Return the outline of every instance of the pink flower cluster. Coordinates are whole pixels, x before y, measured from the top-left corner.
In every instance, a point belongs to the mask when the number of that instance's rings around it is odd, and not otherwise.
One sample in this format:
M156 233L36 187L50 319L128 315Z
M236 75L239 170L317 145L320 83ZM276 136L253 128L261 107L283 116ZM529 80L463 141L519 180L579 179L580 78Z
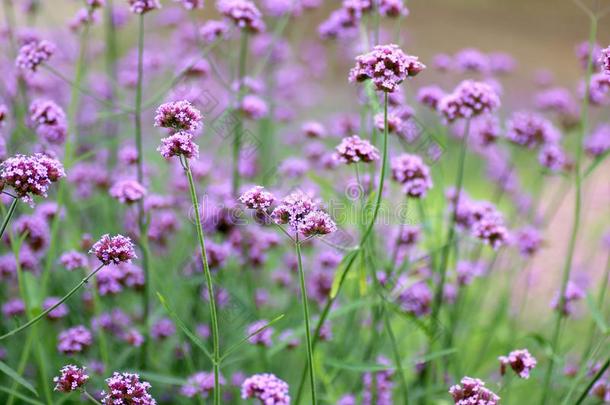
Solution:
M423 161L420 156L409 154L402 154L391 159L391 167L393 179L403 185L403 190L406 195L413 198L424 198L427 192L433 185L429 167Z
M367 140L363 140L357 134L343 139L341 143L336 148L336 153L333 155L334 159L346 164L362 162L366 163L378 160L380 157L378 149Z
M262 18L262 14L253 2L248 0L219 0L217 4L218 11L240 28L252 33L258 33L265 30L265 24Z
M5 186L11 186L19 197L26 202L31 203L33 195L46 197L49 185L54 182L65 176L64 168L60 162L44 154L36 154L31 156L16 155L7 159L0 164L0 190Z
M495 393L484 387L485 383L479 379L468 377L463 377L459 385L455 385L450 388L449 393L452 395L455 405L497 405L501 399Z
M193 107L189 101L185 100L165 103L159 106L156 112L154 124L157 127L167 128L176 131L184 131L193 132L200 128L202 120L202 117L200 111Z
M125 262L129 263L132 259L137 258L133 244L130 238L120 235L112 236L105 234L91 248L90 253L93 253L105 266L112 263L117 264Z
M552 123L542 116L535 113L527 112L515 112L507 122L506 136L511 142L525 147L531 149L550 143L557 143L561 136L560 132L554 127Z
M608 48L605 48L600 51L599 62L603 73L607 74L605 75L610 75L610 46L606 47Z
M356 57L356 66L350 70L349 80L353 82L362 82L366 80L372 80L377 90L390 93L395 91L402 82L408 78L416 75L425 69L425 65L420 62L416 56L407 55L396 44L390 44L386 45L378 45L374 47L373 51Z
M214 374L210 372L198 372L188 377L186 383L181 387L180 392L183 395L187 397L192 398L199 394L203 398L208 398L213 391L215 379ZM219 379L219 385L225 385L227 380L220 374Z
M81 368L74 365L66 365L60 369L60 375L53 379L55 386L54 390L60 392L67 393L75 391L85 385L89 379L89 377L85 372L85 367Z
M138 181L134 180L120 180L111 187L109 191L110 195L124 204L131 204L135 202L140 201L146 194L146 189Z
M256 399L260 400L262 404L269 405L289 405L290 403L289 388L287 383L272 374L256 374L246 379L242 384L241 389L242 399Z
M29 110L30 116L30 120L35 126L37 134L50 143L55 144L59 144L63 143L66 137L68 129L67 120L63 109L54 102L50 100L36 100L31 103Z
M275 200L275 198L272 193L265 191L263 186L255 186L244 193L240 196L239 201L243 204L250 209L267 211L271 206Z
M25 71L35 72L41 64L48 61L54 53L56 49L54 44L46 40L36 40L27 43L21 47L15 62L17 67Z
M156 405L156 401L149 393L151 386L147 381L141 381L138 374L114 372L112 376L106 380L107 390L103 391L101 403L105 405L122 405L127 404L150 405Z
M81 325L67 329L59 334L57 348L61 353L68 354L74 354L82 352L92 345L93 341L93 336L89 330L84 326Z
M128 0L131 12L135 14L143 14L151 11L156 9L160 9L161 7L159 0Z
M444 96L438 103L438 110L447 122L452 122L458 119L469 119L485 113L490 113L496 110L500 105L500 100L496 92L491 85L484 82L480 82L471 80L464 80L457 86L453 92Z
M521 378L528 379L530 375L530 371L536 366L537 362L535 358L531 355L527 349L511 351L508 356L500 356L498 359L500 363L500 373L504 375L508 366L512 368L515 373Z

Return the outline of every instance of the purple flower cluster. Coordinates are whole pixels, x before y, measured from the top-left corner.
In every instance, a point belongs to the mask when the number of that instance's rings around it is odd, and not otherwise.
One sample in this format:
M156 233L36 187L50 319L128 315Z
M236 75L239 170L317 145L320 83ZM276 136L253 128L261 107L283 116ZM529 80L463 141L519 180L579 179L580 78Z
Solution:
M240 28L252 33L258 33L265 30L265 25L260 11L252 1L246 0L219 0L217 4L218 11Z
M105 405L122 405L127 404L150 405L156 405L156 401L149 393L151 386L147 381L140 381L139 375L135 374L114 372L111 378L106 379L107 391L102 391L102 396L101 403Z
M545 118L537 114L529 112L518 112L513 114L507 122L506 137L512 142L516 144L530 149L551 143L557 143L561 136L560 132L554 127L552 123Z
M127 0L130 7L131 12L135 14L143 14L152 11L156 9L160 9L161 7L159 0Z
M416 155L408 154L402 154L393 158L391 162L391 167L393 179L403 185L403 191L407 196L415 198L423 198L432 186L432 179L429 167L423 162L422 158Z
M500 356L498 359L500 363L500 371L501 375L505 375L507 366L510 366L519 377L524 379L528 379L530 375L530 371L536 366L537 362L535 358L531 355L527 349L513 350L506 356Z
M509 233L504 224L503 216L491 203L483 201L473 201L463 193L457 199L457 196L452 197L452 208L456 203L455 212L455 221L458 228L470 231L472 235L481 240L486 244L490 245L495 250L509 242Z
M610 46L608 46L608 47L601 50L600 53L599 60L598 60L602 70L602 72L606 74L606 75L610 75Z
M404 5L404 0L380 0L378 4L379 12L382 16L389 17L397 17L401 16L404 17L408 15L409 13L408 9Z
M134 180L120 180L113 185L110 189L109 192L112 197L116 199L120 202L124 204L130 204L134 203L143 199L146 194L146 189L138 181Z
M36 100L31 103L29 110L30 116L30 120L35 126L37 134L48 142L55 144L59 144L63 143L66 137L68 129L67 121L63 109L54 102L50 100Z
M396 44L389 44L387 45L378 45L374 47L373 51L356 57L356 65L350 72L349 77L350 81L362 82L366 80L372 80L377 90L390 93L394 92L403 81L409 77L415 76L420 72L425 69L425 65L420 62L416 56L407 55Z
M54 44L46 40L36 40L27 43L20 48L16 61L16 66L25 71L36 72L37 68L43 63L48 61L52 56L56 49Z
M610 149L610 124L601 124L585 139L584 144L584 148L586 152L589 156L594 158L602 155Z
M132 259L137 258L134 247L131 239L120 234L112 237L108 234L104 234L92 247L89 253L93 253L104 265L124 263L130 263Z
M182 131L193 132L200 128L202 121L202 117L200 111L193 107L189 101L185 100L165 103L159 106L156 112L154 124L156 127L167 128L176 131Z
M200 37L208 44L214 43L216 41L225 38L229 32L229 28L228 24L224 21L213 20L209 20L200 28L199 33Z
M210 372L198 372L188 377L186 383L180 388L180 394L193 399L197 394L204 398L208 398L213 391L215 379L214 374ZM220 374L219 379L219 385L225 385L227 380Z
M484 387L485 383L479 379L468 377L463 377L459 385L455 385L450 388L449 393L452 395L455 405L497 405L501 398L488 389Z
M341 143L336 148L336 153L333 155L335 159L343 163L348 164L362 162L366 163L378 160L380 157L378 149L367 140L363 140L357 134L343 139Z
M165 158L168 159L175 156L184 156L189 159L199 157L199 147L193 140L193 136L190 132L179 131L174 134L162 139L161 144L156 150Z
M533 227L529 226L521 229L516 232L516 242L519 250L522 256L529 257L533 256L540 248L542 246L543 242L542 236L541 236L539 231Z
M257 210L261 210L266 212L271 206L275 200L275 198L271 192L264 191L264 187L260 186L255 186L244 193L239 197L239 201L247 207L247 208Z
M85 372L85 367L81 368L74 365L66 365L60 369L60 375L53 378L55 385L54 390L59 392L68 393L75 391L84 386L90 378Z
M453 92L444 96L438 103L437 108L446 121L452 122L458 119L469 119L485 113L490 113L496 110L500 105L499 97L493 87L487 83L469 80L464 80L457 86Z
M382 370L374 372L366 372L363 376L363 386L362 405L393 405L392 394L394 386L393 379L394 371L390 369L391 363L384 357L380 356L376 361L381 365L388 366L388 370Z
M290 405L289 387L287 383L281 380L272 374L255 374L248 378L242 383L241 390L242 399L257 399L261 401L261 404L268 405Z
M66 317L69 311L67 305L62 303L54 309L47 314L47 319L54 320ZM60 301L60 297L49 297L44 300L42 304L43 310L47 310L56 305Z
M551 305L552 308L561 312L563 315L568 316L573 313L573 304L578 301L584 298L586 294L584 290L580 286L574 282L570 280L567 284L563 301L560 297L560 292L557 292L554 296Z
M431 311L431 306L433 298L433 294L427 283L423 281L419 281L405 287L399 284L398 299L400 307L407 313L411 314L416 317L422 317L428 315Z
M184 6L185 9L189 10L202 9L204 6L204 0L174 0L175 2L180 3Z
M260 320L250 324L247 328L247 335L253 335L248 338L249 343L254 345L258 345L267 347L271 347L273 342L272 343L273 328L267 328L255 334L258 330L266 326L269 322L266 320Z
M70 271L81 268L85 268L87 265L87 256L79 252L75 251L69 251L62 254L60 258L60 262L66 269L66 270Z
M417 96L417 100L422 104L434 110L437 109L440 102L445 96L446 94L444 90L438 86L433 85L421 87L418 91Z
M591 387L590 395L595 397L604 403L610 403L610 381L606 380L600 380L596 381L592 388Z
M9 186L13 188L18 196L25 202L32 203L32 195L47 197L48 186L53 182L58 181L61 177L65 177L65 173L62 164L58 161L46 155L40 154L36 154L31 156L16 155L7 159L0 164L0 190L5 186Z
M57 348L61 353L68 354L74 354L82 352L92 345L93 341L93 336L89 330L84 326L81 325L67 329L61 332L58 337L58 343Z

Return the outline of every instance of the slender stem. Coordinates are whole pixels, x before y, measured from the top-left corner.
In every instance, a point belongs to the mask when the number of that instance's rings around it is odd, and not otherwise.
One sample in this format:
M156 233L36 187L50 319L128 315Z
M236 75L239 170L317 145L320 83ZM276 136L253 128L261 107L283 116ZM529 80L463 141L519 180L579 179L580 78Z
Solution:
M216 304L216 299L214 293L213 283L208 261L205 245L205 240L201 220L201 213L194 181L188 159L184 158L183 163L188 180L191 198L195 213L197 232L202 263L204 271L209 299L209 308L212 322L213 348L213 356L214 360L213 364L214 380L214 404L219 405L221 396L220 387L220 360L219 331Z
M65 302L81 288L85 284L99 271L105 266L102 264L83 279L63 297L56 303L23 325L1 336L0 335L0 340L3 340L24 330L35 324L43 318L49 313L58 307Z
M555 353L557 352L560 341L560 333L562 322L564 318L564 311L560 310L565 306L565 294L570 277L576 244L581 220L582 198L582 188L581 163L583 151L582 141L588 130L589 110L589 93L590 81L593 69L593 48L597 32L597 18L592 17L590 22L589 49L589 58L587 68L585 83L585 94L583 100L581 116L581 131L579 131L576 142L576 153L574 165L575 199L574 203L573 222L570 239L562 276L562 281L559 298L559 304L552 336L550 344L551 354L544 379L541 402L542 405L547 403L552 375L555 361Z
M1 239L14 212L15 211L18 200L17 198L14 198L4 219L0 231L0 239Z
M603 310L603 305L605 300L608 284L610 281L610 254L609 252L607 259L604 273L600 283L600 286L598 294L597 307ZM590 353L593 346L593 343L597 326L596 321L592 319L591 323L589 335L589 340L584 352L583 351L582 359L585 359Z
M308 303L308 298L306 290L304 270L303 269L300 243L297 235L295 244L298 263L298 267L300 283L302 305L305 322L305 326L307 350L310 385L311 390L312 404L317 404L316 390L313 357L313 350L310 326L310 319Z
M241 139L243 127L242 116L238 114L235 126L235 130L233 146L233 161L232 184L232 191L234 196L237 196L239 189L239 183L240 179L239 172L239 164L241 148ZM243 83L246 72L246 65L248 46L248 34L244 29L241 34L240 48L238 66L238 79L237 101L234 107L238 112L244 95L244 83Z
M86 390L83 390L83 393L87 399L88 399L93 403L100 405L102 404Z

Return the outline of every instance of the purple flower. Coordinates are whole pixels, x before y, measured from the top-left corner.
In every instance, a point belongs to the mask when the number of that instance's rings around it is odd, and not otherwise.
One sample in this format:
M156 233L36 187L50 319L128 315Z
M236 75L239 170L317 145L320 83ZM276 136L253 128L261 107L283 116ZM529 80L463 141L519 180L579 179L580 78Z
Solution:
M507 122L506 136L512 142L518 145L524 146L530 149L549 143L556 143L561 136L558 130L554 127L552 123L543 117L537 114L529 112L515 112Z
M508 242L509 235L507 230L500 215L494 215L483 215L482 218L475 222L472 227L472 232L474 236L481 240L486 244L491 246L495 250L504 245Z
M69 271L81 268L85 268L87 265L87 256L79 252L74 250L63 253L60 258L60 263Z
M508 356L501 356L497 359L500 361L500 371L501 375L505 375L507 366L510 366L519 377L524 379L528 379L530 375L530 371L536 366L537 362L535 358L531 355L527 349L523 349L519 350L515 350L510 352Z
M23 46L21 48L16 59L16 66L21 69L27 71L36 72L37 68L43 63L49 60L54 53L56 49L54 44L46 40L37 40L29 42Z
M239 201L247 207L247 208L252 209L265 211L272 205L275 200L275 198L271 192L264 191L264 187L260 186L255 186L244 193L239 197Z
M587 137L584 142L584 148L587 154L591 157L598 157L602 155L610 149L610 124L606 123L607 124L601 124L594 130L592 134Z
M400 17L398 16L406 17L409 13L408 9L404 5L403 0L380 0L378 4L379 13L383 16L390 17Z
M315 121L310 121L304 123L301 128L306 137L311 138L322 138L326 136L326 130L324 126L320 123Z
M252 33L258 33L265 30L265 25L262 19L262 15L254 3L248 0L218 0L217 7L219 12L233 22L238 27Z
M109 192L112 197L116 199L120 202L124 204L131 204L135 202L140 201L146 194L146 189L138 181L134 180L120 180L113 185L110 189Z
M601 69L606 75L610 75L610 46L608 46L608 47L601 50L600 53L599 60L598 60L601 67Z
M189 159L199 157L199 147L193 140L193 135L188 132L180 131L168 137L161 139L161 145L156 149L164 158L169 159L175 156L184 156Z
M189 10L202 9L204 6L204 0L174 0L174 2L181 3L184 7L185 9Z
M417 198L425 197L426 193L432 186L432 180L428 166L423 161L420 156L408 154L402 154L392 159L391 166L393 179L402 184L405 194L410 197Z
M417 317L422 317L429 314L431 310L431 306L433 298L433 294L426 282L420 281L414 283L406 288L404 285L399 285L399 292L398 299L400 306L404 311Z
M62 353L71 355L82 352L92 345L93 341L93 337L90 331L85 327L81 325L62 331L59 335L57 349Z
M262 346L271 347L272 345L272 337L274 329L269 327L265 329L248 338L249 343ZM269 322L265 320L260 320L250 324L247 328L247 335L250 335L254 333L258 330L266 326Z
M199 29L199 34L205 43L210 44L218 40L222 39L226 37L229 31L229 27L226 22L222 21L213 20L209 20Z
M208 398L214 389L215 378L213 373L207 372L198 372L190 376L189 376L185 384L181 387L180 392L183 395L190 398L200 395L204 398ZM227 380L220 374L219 379L219 385L225 385Z
M599 380L595 382L595 383L591 389L590 395L596 397L604 403L610 403L610 381Z
M378 160L380 157L378 149L367 140L363 140L357 134L343 139L341 143L336 148L336 153L333 155L335 160L348 164L362 162L366 163Z
M335 232L337 228L335 223L327 213L319 210L315 210L305 215L300 222L298 229L301 234L306 237L309 237L321 235L326 235Z
M257 95L250 94L245 96L241 102L240 109L244 116L250 119L255 120L259 120L263 118L268 115L269 109L265 101Z
M260 400L263 405L290 405L289 387L287 383L281 380L272 374L255 374L248 378L242 383L241 390L242 399L248 399L252 398Z
M540 151L538 155L538 160L540 165L548 169L553 172L558 172L566 168L567 160L568 160L562 148L558 144L550 143L543 146Z
M483 53L477 49L471 48L467 48L460 51L454 56L454 60L456 65L461 71L466 72L471 72L484 73L488 71L490 66L489 65L490 62L488 56Z
M175 334L175 327L173 323L170 319L166 318L162 318L154 324L151 329L151 336L156 340L160 340L165 339Z
M2 305L2 312L4 316L8 318L17 316L21 315L25 313L25 303L19 298L9 300Z
M469 80L463 80L456 88L453 92L443 97L438 104L437 108L446 121L452 122L458 119L469 119L481 114L492 112L500 107L500 101L496 92L493 87L486 83Z
M137 258L134 247L131 239L120 234L112 237L108 234L104 234L92 247L89 253L93 253L105 266L112 263L117 264L125 262L130 263L132 259Z
M585 291L579 286L575 283L570 280L567 285L566 288L563 301L560 298L560 292L557 292L554 296L551 305L552 308L559 311L566 316L572 315L573 309L573 303L582 299L586 296ZM563 304L561 308L560 307L561 304Z
M161 7L159 0L127 0L130 7L131 12L137 14L143 14L156 9L160 9Z
M0 184L3 186L9 186L13 188L18 196L25 202L32 203L32 196L34 195L46 197L49 185L65 175L63 167L59 161L42 154L36 154L32 156L16 155L3 161L0 165Z
M202 117L200 111L193 107L189 101L184 100L180 101L165 103L158 107L156 113L154 126L158 127L167 128L177 131L185 131L192 132L198 129L202 123Z
M54 320L62 318L67 315L69 311L67 305L62 303L54 309L47 314L47 318ZM44 311L56 305L60 301L60 297L49 297L44 300L42 306Z
M60 375L53 378L55 385L54 390L59 392L68 393L75 391L84 386L90 378L85 372L85 368L80 368L74 365L66 365L60 369Z
M484 275L485 269L481 262L475 262L459 261L456 266L457 282L459 286L465 286L471 284L475 277L479 277Z
M417 96L417 100L422 104L436 111L438 105L440 101L446 94L444 90L438 86L434 85L421 87L418 91Z
M591 76L589 83L588 90L588 102L592 105L597 106L604 105L608 103L608 99L607 95L610 90L610 75L603 73L598 73ZM586 83L582 82L580 86L579 92L582 99L586 94Z
M356 57L356 66L350 71L349 78L351 82L362 82L366 80L371 79L378 90L390 93L395 91L396 89L406 78L414 76L425 69L425 65L420 62L416 56L407 55L396 44L390 44L386 45L378 45L374 47L373 51Z
M156 401L149 393L151 386L147 381L140 381L139 375L135 374L114 372L111 378L106 379L107 391L103 391L101 403L105 405L124 405L128 404L149 405L156 405Z
M496 394L484 387L485 383L479 379L468 377L463 377L460 383L462 385L455 385L450 388L449 393L451 394L456 405L497 405L501 399Z
M392 394L394 384L392 380L394 372L391 368L389 360L381 356L376 361L382 365L388 366L388 370L382 370L374 372L366 372L363 376L363 392L362 405L393 405Z
M38 252L44 249L48 246L50 237L50 230L45 219L37 215L25 215L18 218L14 223L13 228L16 234L23 236L25 241L30 249L34 252Z

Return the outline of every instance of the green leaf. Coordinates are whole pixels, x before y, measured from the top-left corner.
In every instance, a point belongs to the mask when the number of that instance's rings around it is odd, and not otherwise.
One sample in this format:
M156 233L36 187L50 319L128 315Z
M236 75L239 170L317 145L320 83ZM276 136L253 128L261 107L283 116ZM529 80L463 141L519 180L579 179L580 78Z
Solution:
M609 330L603 315L597 307L593 297L591 294L587 294L587 304L591 313L592 318L602 334L608 334Z
M331 289L330 296L331 300L335 298L341 285L347 271L348 271L356 257L360 252L360 250L354 250L345 255L343 259L336 270Z
M446 349L430 353L424 356L419 359L420 362L428 362L437 358L440 358L448 356L453 354L457 352L457 348L449 348L447 349Z
M0 360L0 371L7 375L29 391L38 397L39 396L37 392L33 386L14 370L6 364Z
M394 369L394 367L386 365L379 364L373 363L351 363L336 359L330 358L325 359L325 364L326 364L332 367L359 372L370 372L381 371L390 369Z
M29 397L13 389L4 386L0 386L0 391L5 392L12 395L13 396L20 399L25 402L28 403L35 405L44 405L44 403Z
M183 332L197 347L203 351L205 355L209 358L212 363L215 363L212 356L205 346L205 344L191 331L190 331L186 325L170 307L165 298L157 291L157 296L165 310L172 319L179 327Z
M257 329L252 333L245 337L235 344L230 347L221 357L221 361L228 357L231 354L239 347L247 341L253 336L259 333L268 328L283 318L286 315L281 314L262 327Z

